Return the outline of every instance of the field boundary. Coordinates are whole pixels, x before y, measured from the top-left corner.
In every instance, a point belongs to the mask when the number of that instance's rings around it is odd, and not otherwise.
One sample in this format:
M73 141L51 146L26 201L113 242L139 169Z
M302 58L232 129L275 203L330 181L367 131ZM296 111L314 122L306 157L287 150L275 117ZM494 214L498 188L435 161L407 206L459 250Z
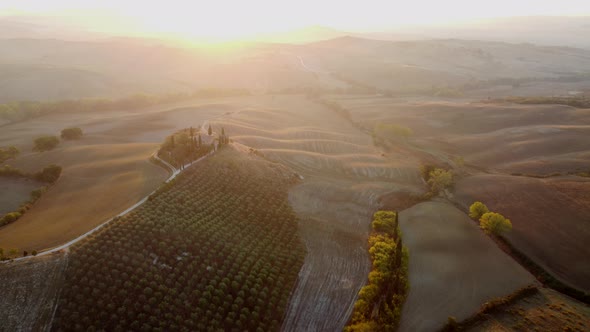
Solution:
M568 284L552 274L517 248L502 236L497 236L487 235L496 245L530 273L544 286L584 303L590 305L590 294ZM465 207L460 203L453 200L447 200L452 204L463 211ZM479 225L478 222L472 219L473 222Z
M539 291L538 287L534 285L530 285L517 290L506 296L498 298L495 298L483 304L479 310L469 317L457 323L453 318L449 317L449 320L445 326L437 331L439 332L460 331L473 327L486 319L489 315L498 311L520 300L537 294Z

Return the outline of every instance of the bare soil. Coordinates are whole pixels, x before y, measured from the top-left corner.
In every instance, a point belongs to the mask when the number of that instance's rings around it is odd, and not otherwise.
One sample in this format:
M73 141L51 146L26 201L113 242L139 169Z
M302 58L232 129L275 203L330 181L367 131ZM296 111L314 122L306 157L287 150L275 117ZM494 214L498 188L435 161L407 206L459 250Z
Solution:
M508 295L517 289L535 282L535 278L502 251L461 211L449 203L439 202L424 202L400 213L400 227L403 234L404 244L408 247L410 256L409 265L410 291L402 312L400 327L400 331L432 331L442 327L451 315L461 321L477 311L481 304L492 298Z
M56 254L20 262L0 264L0 311L0 331L6 332L35 331L49 331L63 281L65 268L67 264L67 257L63 254Z
M547 288L541 288L539 292L534 295L520 300L499 312L488 315L486 320L468 329L468 331L579 331L581 332L590 330L590 307L562 294Z
M455 188L455 200L466 208L474 201L482 201L492 210L501 213L512 221L513 230L505 236L517 248L561 280L586 292L590 291L590 267L587 263L590 252L587 243L590 236L590 179L578 177L558 177L543 179L518 176L492 175L479 175L466 178L458 182Z

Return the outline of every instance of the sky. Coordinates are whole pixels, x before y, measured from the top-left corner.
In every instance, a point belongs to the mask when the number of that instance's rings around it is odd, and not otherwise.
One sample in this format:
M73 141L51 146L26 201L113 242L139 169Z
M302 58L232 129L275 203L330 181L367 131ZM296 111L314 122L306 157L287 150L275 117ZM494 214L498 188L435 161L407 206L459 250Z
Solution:
M97 32L114 33L121 32L146 35L165 34L189 37L225 40L255 37L259 35L320 25L348 31L373 31L386 29L401 25L446 24L492 18L519 16L590 16L590 0L444 0L361 0L298 0L294 1L276 0L176 0L156 1L138 0L134 1L116 0L89 1L85 0L0 0L0 16L37 15L49 16L69 24L80 25Z

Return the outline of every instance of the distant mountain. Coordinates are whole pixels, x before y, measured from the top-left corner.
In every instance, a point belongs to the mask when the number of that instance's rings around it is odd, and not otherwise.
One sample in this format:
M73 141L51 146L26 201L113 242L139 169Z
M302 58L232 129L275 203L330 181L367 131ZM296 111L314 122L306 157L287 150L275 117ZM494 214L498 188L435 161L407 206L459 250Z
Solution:
M431 38L446 38L509 42L518 43L529 43L543 45L568 46L590 48L590 17L586 16L576 17L554 17L537 16L533 17L515 17L483 20L453 25L440 25L425 27L405 27L404 31L408 30L415 34Z
M256 38L256 41L280 43L286 43L301 44L324 40L332 39L348 35L349 33L331 28L320 26L313 26L305 28L277 33L272 33Z
M79 26L70 25L54 18L41 16L37 17L20 16L18 17L0 17L0 39L27 39L31 38L36 39L51 39L74 40L92 40L106 37L106 35L100 34L86 30Z

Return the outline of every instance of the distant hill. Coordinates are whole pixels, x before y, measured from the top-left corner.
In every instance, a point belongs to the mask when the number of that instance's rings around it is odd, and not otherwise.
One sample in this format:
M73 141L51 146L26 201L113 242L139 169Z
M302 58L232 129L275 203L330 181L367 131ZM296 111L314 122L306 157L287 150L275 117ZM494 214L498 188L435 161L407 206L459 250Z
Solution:
M523 43L590 48L590 16L570 17L557 17L537 16L535 17L515 17L483 20L455 25L439 25L428 27L408 27L407 29L417 34L432 38L450 38Z

